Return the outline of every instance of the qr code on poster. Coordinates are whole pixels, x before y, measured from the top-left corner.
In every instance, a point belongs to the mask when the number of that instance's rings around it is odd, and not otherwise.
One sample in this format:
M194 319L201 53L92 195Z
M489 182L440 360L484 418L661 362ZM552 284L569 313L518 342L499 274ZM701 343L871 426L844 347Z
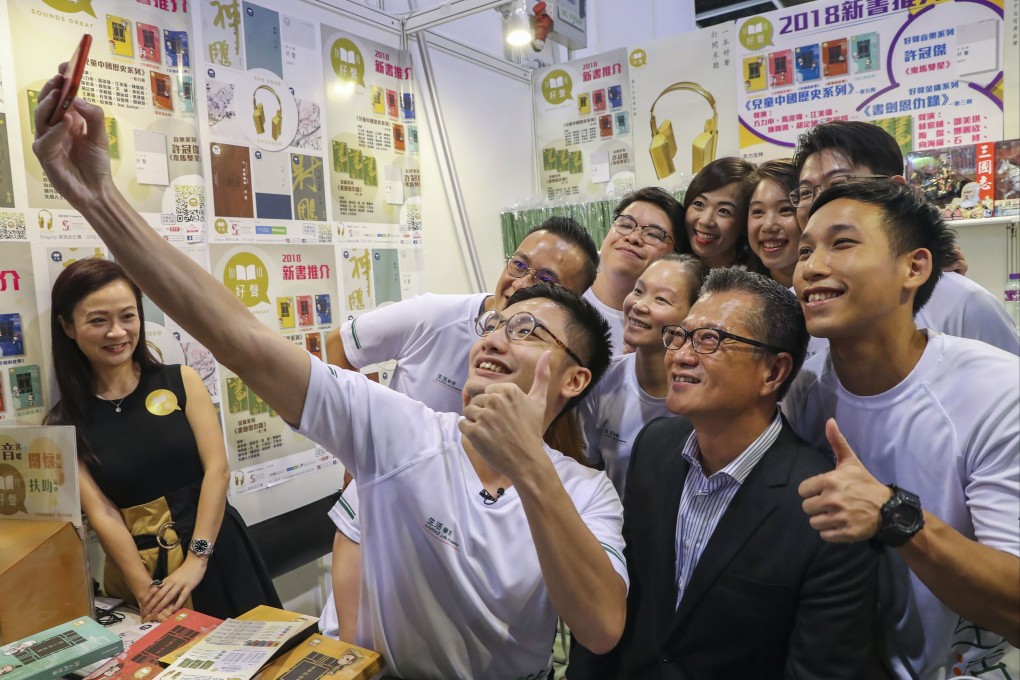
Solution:
M420 204L412 203L408 205L405 229L410 232L420 232L422 229L422 218Z
M204 191L201 185L174 185L176 223L203 223L205 219L204 202Z
M19 211L0 211L0 240L27 240L26 224L24 214Z

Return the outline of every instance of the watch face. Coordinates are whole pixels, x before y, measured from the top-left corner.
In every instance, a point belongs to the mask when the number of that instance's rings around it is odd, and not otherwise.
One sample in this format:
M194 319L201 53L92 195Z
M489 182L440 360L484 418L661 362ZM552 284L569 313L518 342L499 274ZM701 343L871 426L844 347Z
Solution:
M892 524L900 528L909 530L914 528L917 523L919 515L919 511L912 506L903 504L898 507L893 513L892 518Z
M204 539L197 539L192 542L191 547L192 551L199 555L208 553L210 549L210 545L208 541Z

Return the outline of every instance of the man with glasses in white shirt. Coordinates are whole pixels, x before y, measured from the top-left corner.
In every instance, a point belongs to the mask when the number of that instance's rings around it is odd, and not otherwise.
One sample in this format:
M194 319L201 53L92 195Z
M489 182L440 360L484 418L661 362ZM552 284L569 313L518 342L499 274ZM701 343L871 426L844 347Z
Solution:
M627 194L616 207L613 225L607 232L600 249L598 275L584 296L600 312L610 325L614 356L626 352L623 336L626 321L622 310L625 298L634 288L637 281L651 262L670 252L681 253L690 252L682 229L684 212L681 204L667 191L658 187L646 187Z
M662 332L670 383L666 406L679 417L657 418L643 429L634 444L624 500L624 533L631 584L624 637L612 654L599 657L575 644L568 668L569 680L656 678L854 679L865 678L876 660L871 631L875 598L875 553L867 544L839 545L823 542L802 511L799 483L834 468L831 459L796 436L777 408L804 360L807 338L802 312L794 295L770 278L735 268L712 269L698 299L681 325L666 325Z

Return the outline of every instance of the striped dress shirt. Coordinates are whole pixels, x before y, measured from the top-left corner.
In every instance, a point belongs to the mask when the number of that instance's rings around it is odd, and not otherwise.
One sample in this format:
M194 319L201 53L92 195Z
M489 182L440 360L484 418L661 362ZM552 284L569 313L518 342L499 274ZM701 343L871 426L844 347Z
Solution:
M719 522L743 482L777 438L782 428L782 419L778 409L774 418L760 436L735 459L723 468L707 478L701 464L701 454L695 431L691 433L681 454L690 465L683 488L677 517L675 547L676 561L677 603L678 607L700 557Z

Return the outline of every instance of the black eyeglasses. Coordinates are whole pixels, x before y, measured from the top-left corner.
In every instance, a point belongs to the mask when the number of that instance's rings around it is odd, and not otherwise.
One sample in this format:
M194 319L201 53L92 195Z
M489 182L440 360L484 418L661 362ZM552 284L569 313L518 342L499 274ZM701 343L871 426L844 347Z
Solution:
M538 282L553 285L559 285L558 277L553 273L546 270L538 270L531 268L527 262L515 256L511 256L507 261L507 272L513 278L522 278L526 276L530 276L533 282Z
M663 345L670 350L679 350L690 339L695 352L703 355L712 354L718 351L724 340L728 339L771 351L777 353L785 352L785 350L715 328L700 328L689 330L680 325L665 325L662 331Z
M529 312L519 312L513 315L508 319L503 319L497 311L490 311L482 314L476 320L475 329L478 336L485 337L503 326L509 340L514 341L524 340L533 335L536 329L543 329L556 344L581 366L585 367L583 361L547 327L541 323Z
M810 206L822 191L837 185L844 184L859 180L876 179L887 179L889 175L861 174L843 174L836 175L819 185L805 185L799 187L788 194L790 200L794 207L805 207Z
M662 243L666 240L672 240L671 236L661 227L654 225L639 225L635 219L627 215L618 215L613 223L613 228L620 234L624 236L628 235L633 232L636 228L640 227L642 239L646 244L653 245L658 245Z

